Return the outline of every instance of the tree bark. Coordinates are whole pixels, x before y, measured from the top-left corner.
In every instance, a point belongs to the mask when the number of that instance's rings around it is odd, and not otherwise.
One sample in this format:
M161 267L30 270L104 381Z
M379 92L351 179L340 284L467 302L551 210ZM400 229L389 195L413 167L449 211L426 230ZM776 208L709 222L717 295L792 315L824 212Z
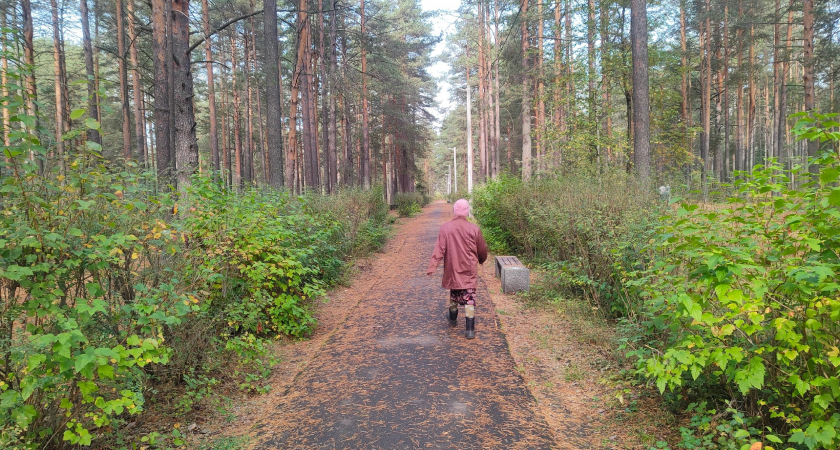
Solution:
M170 2L165 0L152 0L154 55L154 123L157 171L159 187L163 189L173 183L174 167L171 151L171 124L172 116L169 99L170 93L169 74L171 63L171 50L168 37L170 25Z
M143 164L147 163L148 159L146 141L144 109L144 96L141 83L137 45L138 34L136 30L134 0L127 0L128 18L129 53L132 70L132 89L134 97L133 110L135 129L135 137L137 145L137 154ZM212 73L208 73L208 81L210 89L210 98L213 99L213 83ZM215 106L212 99L210 103L211 111L211 117L215 123ZM211 125L211 131L215 129Z
M123 4L123 0L116 0L116 6L117 44L119 56L118 59L118 72L120 95L120 104L122 124L123 157L127 161L132 160L131 138L129 113L130 109L128 98L128 89L125 42L125 33Z
M746 131L744 160L744 170L752 170L754 147L754 136L756 112L756 89L754 77L755 59L755 28L753 24L750 29L749 52L749 61L748 90L749 92Z
M467 169L466 175L467 179L467 189L468 193L471 192L473 183L473 166L474 162L473 145L472 120L472 115L470 75L469 62L466 68L466 119L467 123L465 140L466 140L467 153L466 157ZM469 47L467 47L466 52L467 56L467 60L469 60Z
M486 135L486 125L484 113L485 98L485 74L484 65L485 61L484 28L482 6L481 0L477 1L478 15L478 74L479 78L478 83L478 92L479 96L478 101L479 139L479 159L480 163L479 182L483 182L487 178L488 172L487 146Z
M790 65L789 61L790 57L790 53L789 46L792 39L793 10L794 0L789 1L786 39L784 47L783 61L780 76L781 80L779 104L779 113L777 134L776 138L778 145L777 157L782 159L786 142L787 118L787 78Z
M250 45L250 40L254 35L247 30L243 29L243 73L245 101L244 116L245 122L244 126L245 130L245 136L243 142L243 155L242 159L243 169L242 174L243 184L247 187L253 186L254 178L254 146L253 131L252 92L250 62L251 62Z
M10 93L8 87L8 59L7 54L8 50L8 38L6 30L7 26L7 12L6 8L0 8L0 45L2 45L2 54L0 57L0 82L2 85L0 93L4 99L8 97ZM10 146L10 135L9 135L11 120L11 116L9 108L2 108L3 112L2 133L2 140L4 146ZM8 165L9 158L4 158ZM1 175L3 170L0 170Z
M595 62L596 57L595 42L595 35L596 25L594 0L588 0L587 15L588 13L587 24L587 55L588 65L587 80L588 88L587 92L588 98L587 108L588 112L588 127L590 131L590 138L593 143L592 148L597 150L597 144L596 140L598 124L597 117L596 93L595 80L596 75Z
M300 87L303 80L303 73L306 61L305 58L305 47L308 40L307 33L309 28L305 26L307 13L301 6L298 12L296 29L297 31L297 42L296 61L291 83L289 116L290 120L288 154L286 168L286 179L294 182L288 188L297 190L299 184L297 174L300 169L297 165L298 164L297 151L298 146L297 131L297 125L298 109L300 101ZM301 0L300 6L305 5L305 0Z
M559 135L560 142L565 142L566 134L565 103L563 93L563 54L562 23L563 13L561 9L561 0L556 0L554 14L555 24L554 61L554 72L555 77L554 86L554 125ZM557 163L562 165L562 146L558 147Z
M648 184L650 175L650 136L649 123L650 119L649 98L648 59L647 34L646 0L631 0L631 24L633 75L633 91L632 98L633 102L634 150L634 156L635 168L642 182Z
M337 37L336 39L337 28L338 0L333 0L330 16L329 51L329 68L326 80L329 86L328 128L328 149L329 157L327 163L330 169L330 178L329 183L333 192L337 190L339 181L338 176L339 167L338 160L337 124L336 99L338 88L336 79L337 65Z
M813 12L814 0L803 0L803 71L804 93L804 109L808 112L815 112L816 105L815 96L814 69L814 16ZM810 159L817 156L819 147L819 141L813 140L807 141L807 154ZM809 163L809 171L813 173L819 173L819 165Z
M709 2L707 0L704 12L704 17L700 17L700 28L701 74L700 78L701 88L701 118L702 126L700 155L702 163L702 180L705 182L708 173L711 167L710 154L711 114L711 60L712 56L710 51L711 47L710 42L711 38L710 21L708 16L709 12Z
M735 152L734 171L742 171L745 169L743 164L744 144L744 133L743 94L744 90L743 83L739 77L736 94L736 137ZM744 64L743 57L743 39L742 41L743 32L742 27L738 27L736 34L736 58L738 66L738 72L742 73ZM739 0L739 10L738 15L740 23L744 15L743 8L743 3Z
M729 6L727 2L724 9L724 17L723 40L724 51L723 72L723 85L724 125L723 129L724 135L724 148L722 153L726 158L726 163L724 166L722 180L727 181L731 172L730 143L730 108L729 85L729 71L730 57L729 34Z
M606 138L603 142L605 149L604 159L602 164L605 169L608 168L612 158L612 152L611 141L612 137L611 96L610 77L611 69L609 60L610 56L609 19L610 10L608 2L602 0L601 5L600 18L601 62L601 70L602 74L601 83L602 112L601 110L603 132Z
M172 46L173 54L172 75L174 80L173 95L175 110L175 154L178 189L184 194L191 184L191 178L198 168L198 150L194 109L194 95L189 48L189 34L190 0L172 0L172 35L173 39Z
M264 32L266 59L265 67L266 83L266 110L267 124L266 133L267 137L265 148L268 154L269 175L268 180L269 185L275 188L280 188L284 185L283 138L283 123L280 90L281 86L280 63L279 57L280 53L278 37L277 10L277 0L264 0ZM291 189L293 185L290 178L286 175L286 187Z
M216 105L214 79L213 58L211 41L208 37L210 33L209 4L209 0L202 0L203 26L203 30L205 37L205 49L206 69L208 88L208 94L209 136L212 164L212 168L215 178L220 170L220 158L217 127ZM130 4L134 0L128 0Z
M232 183L235 188L242 188L243 176L243 167L242 142L240 120L240 104L241 100L238 86L236 73L238 66L237 55L238 49L236 43L235 32L230 36L231 44L231 73L232 77L231 88L233 95L233 113L232 111L234 143L233 167Z
M35 122L35 126L29 128L29 133L38 133L39 125L37 99L37 85L35 72L34 32L30 0L21 0L21 4L23 28L24 61L28 67L33 68L26 71L26 81L25 79L27 113ZM34 151L30 150L29 158L33 161L37 160ZM39 159L37 164L43 164Z
M499 71L499 61L502 50L499 41L499 13L498 0L494 0L494 11L495 15L494 28L494 36L497 49L497 55L494 60L495 66L495 74L494 79L495 91L495 98L494 103L495 109L494 113L495 117L494 121L495 127L494 149L495 157L494 178L499 175L501 168L501 127L500 102Z
M63 139L62 135L66 132L69 121L66 110L66 83L61 33L61 25L59 17L58 6L56 0L51 0L51 10L53 30L54 72L56 109L55 120L55 131L56 147L59 159L63 159L65 151Z
M360 23L361 45L362 109L362 148L360 164L360 180L362 185L365 190L371 189L371 173L370 150L368 98L367 79L367 56L365 29L366 22L365 9L365 0L360 0Z
M531 110L529 90L530 90L529 67L529 47L528 42L529 42L528 19L527 21L529 0L521 0L521 23L522 67L522 142L522 180L527 181L531 179Z
M96 75L94 69L94 61L93 48L91 41L87 0L80 0L80 10L82 30L85 65L87 79L88 105L88 117L99 122L98 106L99 104L98 92L96 88ZM87 131L87 139L101 145L101 137L98 130L89 128Z

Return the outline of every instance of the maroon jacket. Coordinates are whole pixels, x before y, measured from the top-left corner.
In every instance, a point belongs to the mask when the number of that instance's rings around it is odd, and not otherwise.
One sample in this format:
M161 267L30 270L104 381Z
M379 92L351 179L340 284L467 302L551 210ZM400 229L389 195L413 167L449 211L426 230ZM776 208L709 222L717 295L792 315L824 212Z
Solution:
M444 263L444 272L442 280L442 287L449 289L462 289L477 288L477 263L482 265L487 258L487 246L479 227L461 216L457 216L452 220L441 226L436 245L427 270L427 274L433 275L442 259Z

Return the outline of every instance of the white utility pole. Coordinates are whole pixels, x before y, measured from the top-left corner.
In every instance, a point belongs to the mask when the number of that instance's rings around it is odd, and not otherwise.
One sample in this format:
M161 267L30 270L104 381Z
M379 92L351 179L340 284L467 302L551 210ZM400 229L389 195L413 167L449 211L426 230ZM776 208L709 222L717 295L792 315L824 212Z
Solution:
M452 148L453 152L453 167L454 171L453 172L454 190L453 192L457 194L458 190L457 179L457 163L456 148Z

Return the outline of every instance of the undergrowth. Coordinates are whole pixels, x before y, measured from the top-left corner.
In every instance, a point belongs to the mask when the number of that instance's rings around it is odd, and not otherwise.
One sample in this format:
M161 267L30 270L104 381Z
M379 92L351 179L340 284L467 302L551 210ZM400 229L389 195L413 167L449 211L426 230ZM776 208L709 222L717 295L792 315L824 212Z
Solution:
M316 325L312 314L313 302L340 279L347 259L379 249L388 237L387 207L379 193L350 190L328 197L252 189L232 193L207 176L195 176L189 190L178 194L157 190L154 175L129 162L113 166L101 156L99 145L83 141L84 127L65 136L68 151L62 158L40 144L34 118L26 115L16 88L9 97L0 101L24 127L11 131L0 182L0 407L0 448L23 449L92 446L112 448L166 448L184 443L182 430L154 430L138 437L122 430L140 413L157 402L173 406L176 414L190 414L222 380L232 382L244 392L266 392L265 381L275 361L270 341L279 337L302 338ZM158 397L176 391L184 393L176 399ZM97 130L100 124L89 120L84 126Z
M812 161L820 170L817 178L804 167L787 169L771 160L747 173L736 173L736 181L719 192L695 196L701 201L673 198L674 208L662 209L633 183L604 179L547 178L526 183L508 177L478 190L475 196L476 215L490 244L498 251L520 254L544 269L547 278L530 297L568 308L567 298L586 299L570 309L585 318L581 305L600 310L602 318L619 320L618 333L627 357L635 362L635 376L659 390L663 404L683 416L679 449L836 449L840 443L840 349L840 285L836 282L840 264L840 165L829 149L838 139L836 115L799 114L795 133L801 138L825 143L826 153ZM669 444L659 441L654 448L669 448ZM658 223L653 218L664 210Z

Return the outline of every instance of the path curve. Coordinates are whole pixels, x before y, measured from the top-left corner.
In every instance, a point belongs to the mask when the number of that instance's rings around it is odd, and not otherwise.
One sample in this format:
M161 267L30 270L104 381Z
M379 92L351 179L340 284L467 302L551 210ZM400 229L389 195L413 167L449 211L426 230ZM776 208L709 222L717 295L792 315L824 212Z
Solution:
M423 214L406 222L384 254L376 258L371 270L375 280L372 285L354 286L348 289L360 299L286 391L265 412L255 427L254 449L450 449L548 449L557 447L534 399L516 368L504 336L496 325L497 321L485 283L480 280L476 313L476 340L465 340L463 311L457 328L450 328L444 318L449 292L440 287L440 269L433 279L426 276L425 271L440 225L451 218L451 205L436 203L425 208Z

